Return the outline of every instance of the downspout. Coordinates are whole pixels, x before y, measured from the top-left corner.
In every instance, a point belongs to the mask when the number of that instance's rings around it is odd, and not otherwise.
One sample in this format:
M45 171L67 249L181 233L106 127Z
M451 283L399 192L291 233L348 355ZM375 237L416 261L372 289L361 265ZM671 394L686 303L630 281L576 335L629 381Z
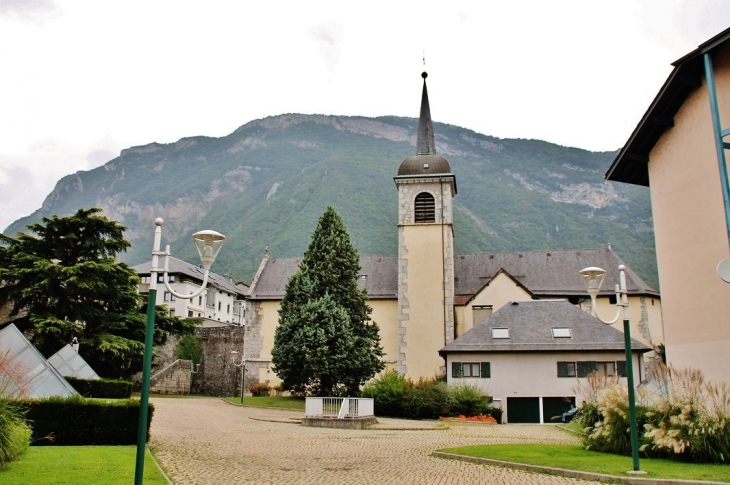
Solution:
M730 243L730 180L728 177L727 164L724 150L730 147L730 143L723 143L723 138L730 134L730 129L722 131L714 74L711 57L708 51L704 56L705 73L710 104L719 167L726 222L726 226L729 245Z
M445 247L444 224L444 209L443 186L443 178L439 176L440 186L440 212L441 232L442 254L442 285L443 307L443 319L444 341L445 346L447 343L446 324L448 317L446 286L445 263Z

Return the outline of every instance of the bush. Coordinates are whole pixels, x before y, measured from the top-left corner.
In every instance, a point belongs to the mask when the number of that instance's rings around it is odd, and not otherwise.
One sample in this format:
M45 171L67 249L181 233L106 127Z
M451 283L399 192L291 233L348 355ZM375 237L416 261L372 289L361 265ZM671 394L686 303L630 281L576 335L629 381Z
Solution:
M403 398L403 409L405 416L414 419L436 419L441 416L448 416L450 412L452 401L447 385L442 381L436 378L425 379L421 378L415 383L409 380L406 383Z
M191 360L194 365L201 362L202 354L202 350L199 342L197 338L194 334L185 334L180 339L177 347L176 354L177 359Z
M461 415L470 416L487 414L490 409L490 404L492 401L492 397L480 388L475 386L463 383L458 383L448 387L451 399L450 416L457 416Z
M390 369L385 372L365 385L362 392L363 397L374 399L375 415L398 417L404 416L403 400L407 379L404 375L399 374L396 370Z
M25 422L23 418L23 410L17 402L0 397L0 467L13 460L26 451L29 445L31 434L31 429Z
M665 387L665 396L655 398L656 405L648 413L650 422L645 426L646 431L644 435L646 443L642 446L643 452L696 462L727 463L730 459L730 389L726 383L715 384L705 381L700 370L684 369L677 369L661 366L653 375L654 380Z
M140 402L136 400L122 400L114 402L105 402L86 399L79 396L73 396L68 398L52 397L40 400L23 400L23 406L27 411L25 418L32 428L34 440L44 437L52 433L55 435L57 445L128 445L137 443ZM154 406L150 402L148 411L147 438L149 440L149 430L154 410Z
M132 391L132 385L131 381L103 379L82 379L71 377L65 377L66 381L80 394L85 397L96 398L128 399L131 395Z
M485 414L490 415L495 419L497 423L502 424L502 420L503 410L500 408L496 408L490 407Z
M260 383L255 385L250 388L252 395L257 396L269 396L271 388L270 386L264 383Z

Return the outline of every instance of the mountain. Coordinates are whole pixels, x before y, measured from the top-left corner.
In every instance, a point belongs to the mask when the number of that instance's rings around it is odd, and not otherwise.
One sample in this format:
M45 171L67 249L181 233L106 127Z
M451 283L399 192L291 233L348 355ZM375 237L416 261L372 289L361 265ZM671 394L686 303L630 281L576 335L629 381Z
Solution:
M72 174L61 179L38 211L11 224L4 233L12 235L44 216L73 214L78 208L99 207L129 228L126 235L133 245L123 259L133 265L150 259L155 217L164 217L163 244L172 244L171 254L193 262L198 260L190 236L199 229L215 229L228 238L212 270L250 282L268 245L272 257L301 256L319 217L330 204L341 214L360 254L397 254L397 192L393 179L402 160L415 154L417 119L390 117L375 118L287 114L253 121L222 138L190 137L168 145L155 143L123 150L119 157L93 170ZM459 189L455 202L456 253L545 249L571 249L605 247L608 243L650 284L658 289L649 188L607 182L602 178L616 152L592 152L536 140L500 139L452 125L434 123L437 151L449 161Z

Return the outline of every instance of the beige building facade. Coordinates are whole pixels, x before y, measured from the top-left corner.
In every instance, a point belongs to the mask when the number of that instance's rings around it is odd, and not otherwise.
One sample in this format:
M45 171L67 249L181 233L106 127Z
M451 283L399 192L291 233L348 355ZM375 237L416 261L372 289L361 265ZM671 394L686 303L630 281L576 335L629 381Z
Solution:
M666 354L669 363L680 368L690 367L702 370L707 379L730 382L730 285L721 279L717 271L718 263L730 256L727 224L722 189L727 183L720 175L707 74L705 68L705 54L711 59L717 93L718 110L723 130L730 126L730 28L674 63L675 68L606 175L611 180L650 186L660 283L662 292Z

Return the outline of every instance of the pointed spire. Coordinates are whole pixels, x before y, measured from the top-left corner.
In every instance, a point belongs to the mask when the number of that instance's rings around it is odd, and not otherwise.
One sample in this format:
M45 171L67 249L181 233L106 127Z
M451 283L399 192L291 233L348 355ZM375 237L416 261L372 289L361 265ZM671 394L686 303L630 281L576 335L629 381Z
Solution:
M426 84L427 72L422 72L423 86L421 106L417 139L416 148L417 148L416 155L429 155L436 154L433 130L432 122L430 113L430 109Z

